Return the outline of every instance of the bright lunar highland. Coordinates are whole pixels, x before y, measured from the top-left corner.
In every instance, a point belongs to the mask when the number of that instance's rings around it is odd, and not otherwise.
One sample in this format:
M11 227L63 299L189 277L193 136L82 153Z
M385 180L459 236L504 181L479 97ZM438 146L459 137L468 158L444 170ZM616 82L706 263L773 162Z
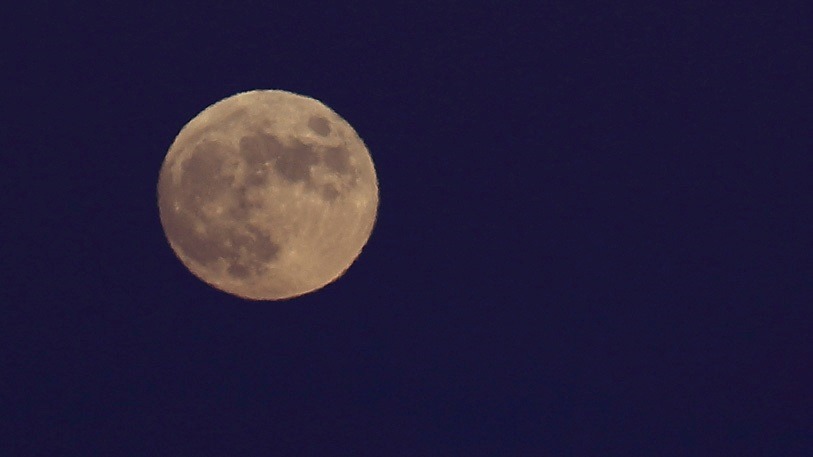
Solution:
M161 222L168 241L176 255L195 276L222 291L251 300L273 300L291 298L319 289L340 277L356 259L369 238L376 218L378 203L378 185L374 166L367 148L354 129L334 111L315 99L279 90L257 90L238 94L211 105L185 125L172 144L161 167L158 185L158 203Z

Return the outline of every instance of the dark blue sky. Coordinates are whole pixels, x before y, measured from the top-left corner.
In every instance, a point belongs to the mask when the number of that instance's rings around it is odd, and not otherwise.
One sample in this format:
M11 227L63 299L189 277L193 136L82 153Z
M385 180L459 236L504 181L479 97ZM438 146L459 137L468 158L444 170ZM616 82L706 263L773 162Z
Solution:
M0 454L7 456L458 456L813 455L811 260L811 47L805 33L813 17L807 1L783 8L762 2L741 2L728 7L576 5L572 2L501 3L451 2L359 5L319 4L282 8L269 1L237 6L150 6L112 2L106 5L30 6L4 17L2 48L3 251L0 319ZM318 98L347 119L364 139L376 164L380 187L379 219L365 251L342 279L313 294L286 302L250 303L214 290L190 275L168 247L157 215L156 186L161 162L179 129L203 108L220 99L250 89L282 89Z

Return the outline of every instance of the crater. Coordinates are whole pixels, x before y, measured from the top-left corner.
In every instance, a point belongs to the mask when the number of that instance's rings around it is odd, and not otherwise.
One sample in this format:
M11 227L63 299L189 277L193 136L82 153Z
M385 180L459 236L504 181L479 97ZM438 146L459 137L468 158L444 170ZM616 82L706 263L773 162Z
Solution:
M308 122L308 126L312 131L318 135L323 136L328 136L331 130L330 126L327 120L321 117L317 116L311 116Z
M324 200L333 202L332 201L336 200L340 194L340 193L333 184L328 184L321 187L321 194Z

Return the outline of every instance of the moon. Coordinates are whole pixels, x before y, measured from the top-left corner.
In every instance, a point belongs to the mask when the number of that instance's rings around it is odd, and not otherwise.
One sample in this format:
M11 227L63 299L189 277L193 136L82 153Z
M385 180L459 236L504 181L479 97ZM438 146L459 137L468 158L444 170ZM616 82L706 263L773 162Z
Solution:
M170 147L160 170L157 193L161 224L171 248L183 264L197 277L219 290L250 300L280 300L299 296L319 289L339 278L357 258L370 236L376 219L378 204L378 181L370 153L351 125L324 104L312 98L280 90L256 90L237 94L219 101L206 108L183 127Z

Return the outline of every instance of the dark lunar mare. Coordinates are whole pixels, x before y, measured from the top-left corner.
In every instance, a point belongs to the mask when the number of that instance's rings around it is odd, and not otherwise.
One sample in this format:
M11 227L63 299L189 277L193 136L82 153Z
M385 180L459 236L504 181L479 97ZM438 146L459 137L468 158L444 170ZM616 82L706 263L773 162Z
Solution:
M238 156L246 166L244 183L237 183L234 175L229 172L229 157L236 157L230 146L211 140L202 140L183 164L180 183L173 182L168 171L171 167L165 167L161 174L159 189L164 227L169 237L189 258L202 265L209 265L222 259L226 261L228 273L237 278L245 278L253 272L263 272L266 264L279 257L280 246L272 242L263 231L247 222L252 212L261 209L260 205L251 202L248 197L250 188L269 186L271 168L287 183L303 183L311 190L318 193L327 201L334 201L342 192L335 184L317 185L311 177L311 167L321 162L330 170L354 183L358 181L358 172L351 164L348 150L340 147L320 148L297 141L287 148L275 136L262 132L243 136L239 142ZM230 218L225 220L209 217L202 211L205 203L229 194L235 198L235 204L226 210ZM318 134L329 134L329 126L323 118L312 117L308 125ZM203 232L196 231L196 224L206 228ZM239 256L242 249L249 254L244 257ZM181 210L174 211L176 201Z
M327 120L321 117L315 116L311 116L308 122L308 126L312 131L321 136L328 136L331 130L330 126Z
M168 154L159 176L158 195L162 224L168 239L178 255L195 275L215 286L247 298L266 299L286 298L304 293L330 281L331 269L341 267L342 258L324 256L333 252L351 254L345 248L332 250L330 243L347 243L349 249L365 239L353 238L358 216L368 217L363 201L353 201L357 196L361 199L374 198L377 204L377 181L363 145L344 121L317 107L294 105L305 116L296 130L273 132L280 127L280 103L289 98L303 98L294 94L269 91L252 91L237 96L240 102L221 102L210 107L183 128ZM292 272L291 276L272 274L272 270L281 266L282 246L290 243L304 255L298 261L306 268ZM324 230L322 239L286 239L274 242L293 222L310 231ZM290 199L291 206L271 199ZM290 192L301 190L308 194L301 197ZM314 252L308 256L309 243L313 243ZM318 145L322 140L335 146ZM348 265L354 260L348 256ZM306 278L304 273L314 273Z
M245 135L239 142L240 152L247 166L246 185L251 186L258 186L265 185L268 179L267 170L264 164L268 162L284 180L290 183L304 182L308 189L319 193L326 201L333 201L341 194L340 189L333 184L319 185L313 182L311 174L311 167L321 162L330 170L342 176L351 175L351 182L355 183L359 175L351 165L349 158L349 151L342 148L322 148L309 145L296 141L292 146L286 147L274 137L265 133ZM317 125L316 119L325 121L321 118L310 118Z
M184 164L180 183L173 182L168 166L162 171L159 183L159 190L162 221L169 237L185 255L196 262L206 266L223 258L230 265L229 272L236 277L245 277L252 271L262 271L264 263L271 261L278 256L279 246L271 241L261 230L251 224L224 224L222 220L208 217L202 210L206 202L233 191L234 177L224 172L227 165L222 145L216 142L208 141L200 144ZM238 204L229 210L234 219L241 220L247 219L253 205L247 200L244 187L237 195ZM250 255L241 260L239 253L242 247ZM207 229L202 233L196 230L196 221ZM176 201L181 210L174 211Z

